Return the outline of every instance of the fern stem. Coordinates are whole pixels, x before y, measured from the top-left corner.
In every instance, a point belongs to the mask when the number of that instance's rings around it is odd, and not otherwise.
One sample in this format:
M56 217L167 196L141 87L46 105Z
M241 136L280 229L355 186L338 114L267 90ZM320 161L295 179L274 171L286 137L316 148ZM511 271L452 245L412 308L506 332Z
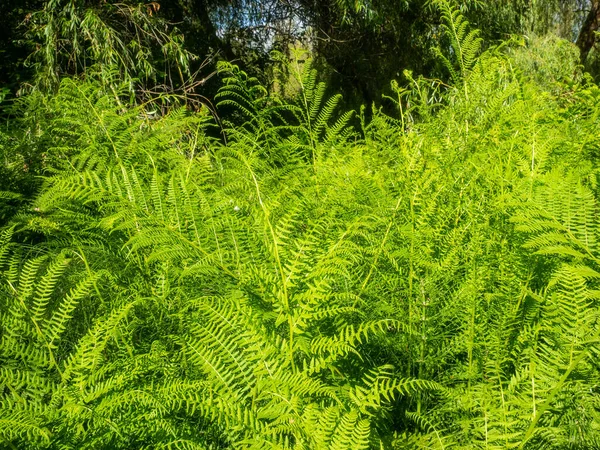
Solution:
M241 158L249 171L253 181L259 203L264 215L266 223L270 233L273 245L273 251L275 258L278 272L281 280L283 293L283 304L285 312L288 316L287 320L289 329L289 343L288 347L289 355L289 359L292 371L295 373L296 369L294 357L294 330L295 328L291 311L290 306L287 288L287 281L279 253L279 246L276 233L270 219L270 213L263 201L262 198L258 181L255 174L246 158L242 154Z
M89 105L91 110L97 118L99 123L107 138L111 144L113 151L117 160L121 160L118 153L117 148L109 132L104 123L102 116L100 115L88 96L86 96L77 83L74 83L81 96L85 99L87 104Z
M401 202L403 198L400 196L393 211L392 217L388 225L381 243L377 250L369 271L365 279L362 284L359 292L359 296L363 293L366 286L370 279L377 264L379 258L382 253L388 238L389 234L394 223L395 216L400 206Z
M550 407L555 397L560 391L567 380L571 373L587 355L588 352L582 351L572 362L556 384L550 392L544 403L540 406L532 420L520 445L519 448L524 448L525 444L530 440L534 433L537 425L541 417ZM598 332L595 337L596 339L598 336Z

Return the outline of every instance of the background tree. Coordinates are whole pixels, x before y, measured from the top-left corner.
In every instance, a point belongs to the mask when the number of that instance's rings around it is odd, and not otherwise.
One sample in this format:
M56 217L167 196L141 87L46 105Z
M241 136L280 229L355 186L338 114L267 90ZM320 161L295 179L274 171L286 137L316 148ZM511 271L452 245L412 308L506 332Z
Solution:
M0 2L0 56L2 59L0 66L0 86L16 91L22 82L28 81L32 75L31 71L24 67L24 62L31 50L24 41L24 32L31 13L41 8L45 4L43 0L8 0Z
M593 47L596 41L596 33L600 26L600 1L596 0L593 0L588 13L582 26L576 43L580 50L582 63L585 63L589 54Z
M290 46L299 42L310 48L324 72L328 72L332 83L340 87L351 104L369 103L378 99L390 79L402 79L403 70L444 78L448 75L437 61L431 49L441 41L442 47L449 44L440 32L440 15L432 1L416 0L391 1L387 0L354 1L340 0L311 1L305 0L230 0L181 0L166 2L126 0L122 2L89 0L8 0L0 5L2 32L0 47L7 61L0 70L0 82L14 91L24 82L42 86L55 86L61 76L80 72L96 63L106 75L116 69L122 78L150 86L160 84L172 89L186 84L190 75L202 66L204 71L198 77L203 95L211 98L218 86L205 80L214 71L200 64L208 58L235 60L251 73L266 81L273 76L270 52L275 49L286 53ZM593 47L595 30L598 25L598 4L589 0L550 0L546 1L518 0L462 0L456 3L463 14L479 29L487 46L513 34L540 35L551 32L578 43L584 61ZM27 58L28 68L22 64Z

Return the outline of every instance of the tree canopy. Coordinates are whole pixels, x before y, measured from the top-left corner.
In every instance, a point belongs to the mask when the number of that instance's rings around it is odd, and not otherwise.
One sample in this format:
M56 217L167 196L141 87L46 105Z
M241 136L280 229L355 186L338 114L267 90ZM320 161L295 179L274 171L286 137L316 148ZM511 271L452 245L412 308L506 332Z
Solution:
M328 71L334 83L358 104L378 100L390 79L401 79L404 70L444 79L448 75L438 63L433 50L444 38L440 32L441 16L435 0L371 1L326 0L317 2L301 0L204 0L200 1L182 0L163 2L129 0L119 1L79 0L5 0L0 7L1 49L8 62L1 67L0 82L16 91L25 84L54 89L62 75L82 73L87 67L96 64L103 70L117 70L124 79L138 81L147 87L165 85L172 89L193 84L190 77L202 68L195 81L202 80L213 72L214 66L204 62L222 60L236 61L246 70L266 80L274 63L270 52L274 50L286 53L296 44L310 48L323 70ZM481 32L486 45L493 45L514 35L543 35L551 31L578 44L584 63L593 47L600 18L598 3L587 0L550 0L541 2L528 0L463 0L457 4L461 11ZM212 96L218 85L202 83L203 93ZM593 67L594 54L587 65Z

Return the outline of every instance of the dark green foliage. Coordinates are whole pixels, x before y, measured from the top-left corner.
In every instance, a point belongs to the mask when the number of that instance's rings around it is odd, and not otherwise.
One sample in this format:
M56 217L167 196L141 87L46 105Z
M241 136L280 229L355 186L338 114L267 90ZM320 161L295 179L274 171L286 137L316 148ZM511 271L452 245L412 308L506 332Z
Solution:
M173 0L166 2L143 0L4 0L0 6L0 85L15 93L35 87L55 88L61 77L86 72L93 64L104 75L116 69L141 96L140 88L156 93L175 90L180 93L202 95L212 99L218 84L209 81L214 68L205 67L215 59L234 60L248 73L264 81L272 78L274 61L269 57L274 49L286 53L300 42L310 48L323 70L345 95L347 104L356 105L379 102L382 92L389 94L388 83L392 78L406 81L402 76L403 70L444 78L448 75L439 64L434 47L440 46L449 55L449 43L439 28L444 19L437 8L438 0L378 0L374 1L324 0L318 2L305 0ZM575 42L590 8L591 0L486 0L451 1L480 31L487 47L516 34L530 36L555 32L561 37ZM597 67L596 56L588 58L588 69ZM592 25L587 40L594 41ZM193 54L202 62L194 62Z
M0 235L0 445L20 449L174 449L245 448L249 449L518 448L590 449L599 447L599 288L598 87L579 71L572 45L554 40L512 41L485 51L462 13L443 4L444 32L453 51L441 53L451 84L406 74L408 86L392 85L396 117L377 110L340 113L340 95L331 95L309 59L299 56L290 62L286 99L268 90L260 81L232 64L221 63L222 87L216 99L219 121L206 106L195 112L180 106L160 115L153 104L127 105L127 88L86 79L63 78L55 95L32 94L19 105L22 121L4 132L5 171L24 154L24 142L45 158L34 169L42 179L21 205L11 205L9 222Z

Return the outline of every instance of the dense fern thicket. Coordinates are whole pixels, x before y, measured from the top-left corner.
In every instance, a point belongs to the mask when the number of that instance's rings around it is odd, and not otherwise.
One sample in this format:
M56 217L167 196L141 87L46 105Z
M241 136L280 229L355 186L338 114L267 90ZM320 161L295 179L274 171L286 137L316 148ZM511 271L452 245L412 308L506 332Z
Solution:
M11 181L0 195L4 224L0 239L0 447L14 449L317 449L522 448L591 449L600 447L599 289L600 285L599 88L577 67L577 49L562 40L513 41L481 53L480 42L459 13L446 9L446 32L455 50L443 60L452 74L452 86L406 73L410 85L393 85L397 114L394 118L377 110L344 113L308 61L291 63L295 98L278 97L234 65L222 64L218 111L175 109L162 116L149 104L128 108L118 89L88 78L63 80L56 95L32 94L15 107L20 117L0 133L1 176Z

